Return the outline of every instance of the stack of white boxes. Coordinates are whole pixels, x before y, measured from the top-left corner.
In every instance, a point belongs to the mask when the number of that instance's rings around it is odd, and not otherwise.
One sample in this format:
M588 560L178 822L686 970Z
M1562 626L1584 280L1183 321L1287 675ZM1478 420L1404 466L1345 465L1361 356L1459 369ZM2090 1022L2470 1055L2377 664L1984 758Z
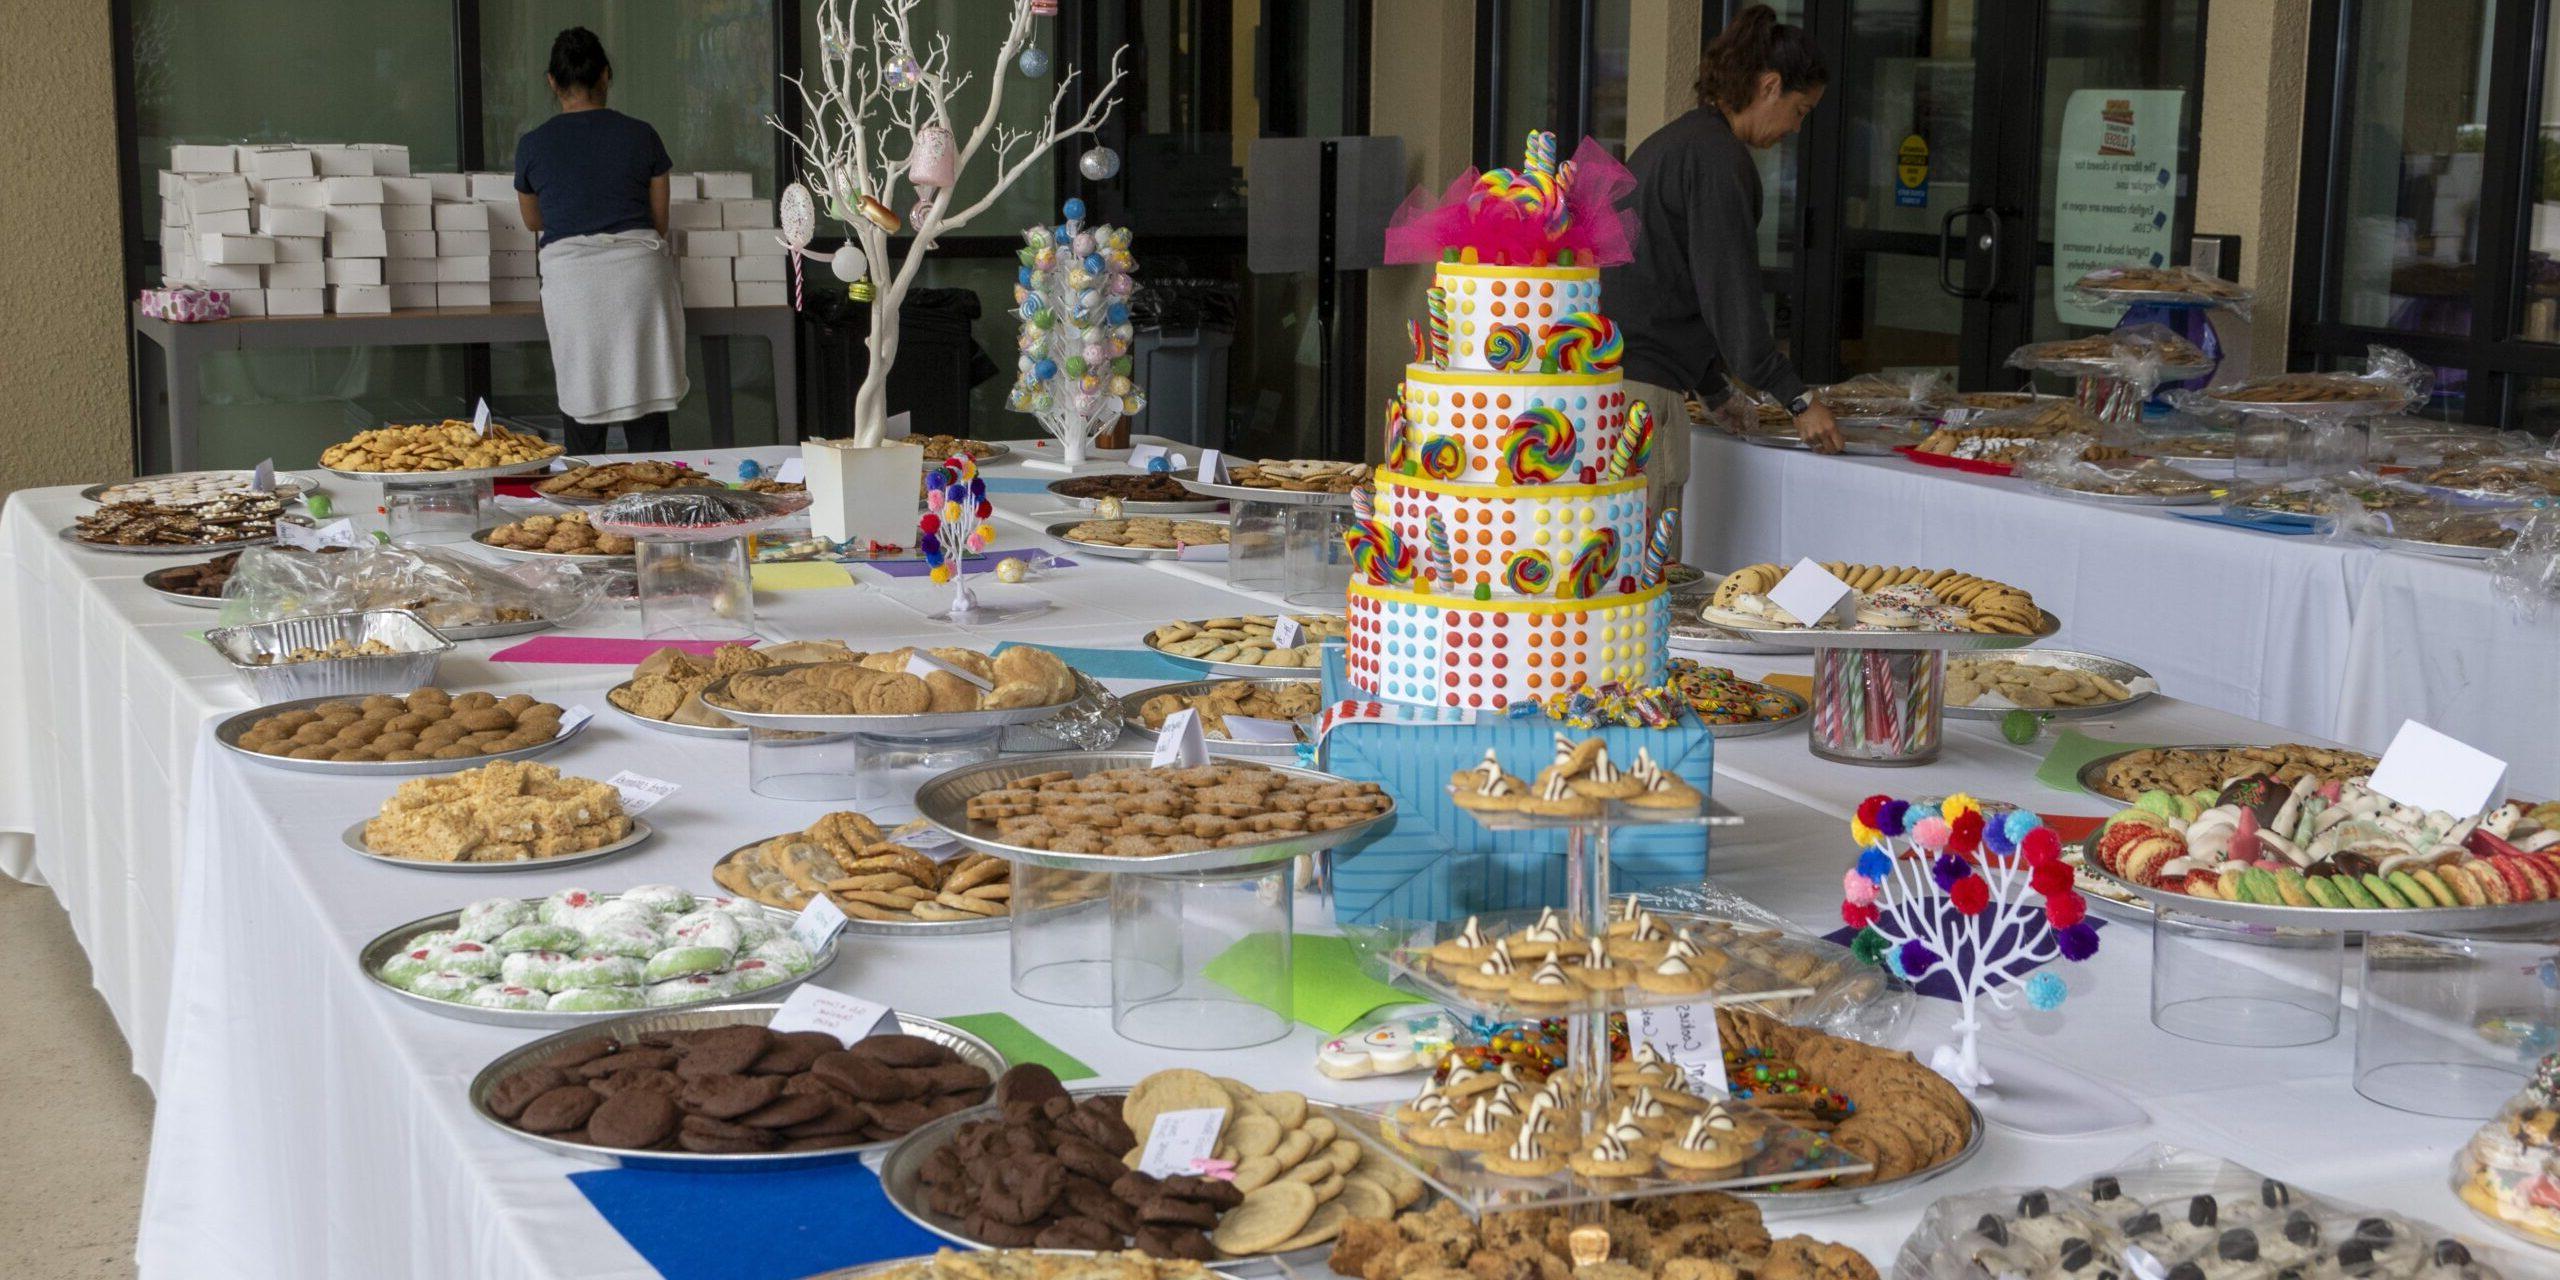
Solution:
M394 309L479 307L539 302L535 233L528 229L510 174L493 172L410 174L407 147L398 144L173 146L170 168L159 175L164 283L226 290L234 317L386 313ZM771 201L755 199L746 173L672 174L671 230L678 242L680 281L687 306L781 305L787 301L787 264Z
M751 175L739 172L708 172L671 175L670 231L678 240L680 280L685 306L706 307L783 305L788 302L788 251L780 241L772 200L753 197Z

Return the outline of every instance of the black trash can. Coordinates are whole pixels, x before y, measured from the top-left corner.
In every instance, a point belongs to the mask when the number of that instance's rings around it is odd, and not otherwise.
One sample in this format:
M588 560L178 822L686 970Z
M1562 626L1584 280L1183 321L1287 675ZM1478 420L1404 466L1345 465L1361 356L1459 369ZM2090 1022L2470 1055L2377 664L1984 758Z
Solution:
M998 369L973 336L973 326L983 313L981 299L970 289L912 289L902 306L899 351L887 385L887 414L909 413L910 428L920 434L970 435L970 388L996 375ZM801 320L809 338L803 368L804 435L834 437L851 433L856 395L868 370L869 304L851 301L841 285L809 288Z
M1133 347L1134 380L1147 396L1147 408L1133 420L1133 430L1199 446L1224 449L1228 435L1229 354L1236 334L1240 289L1234 281L1194 277L1142 278L1131 298L1131 318L1136 330Z

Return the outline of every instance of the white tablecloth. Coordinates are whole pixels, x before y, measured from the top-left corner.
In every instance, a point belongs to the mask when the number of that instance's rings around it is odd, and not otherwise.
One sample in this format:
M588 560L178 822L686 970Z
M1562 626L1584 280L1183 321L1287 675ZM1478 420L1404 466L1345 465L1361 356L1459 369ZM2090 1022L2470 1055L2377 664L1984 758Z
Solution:
M1709 569L1801 559L1954 566L2026 587L2065 624L2051 644L2099 652L2143 665L2170 694L2281 727L2379 752L2404 720L2420 720L2510 761L2510 785L2537 795L2560 792L2560 755L2548 748L2548 709L2560 706L2560 642L2551 619L2523 624L2495 597L2489 573L2478 565L2308 536L2278 536L2180 518L2167 509L2104 505L2054 497L2018 481L1925 466L1899 458L1846 458L1744 444L1718 432L1696 428L1686 506L1686 559Z
M26 689L38 716L55 718L22 747L27 777L0 778L0 813L34 825L38 865L72 912L159 1100L140 1249L145 1276L646 1276L650 1272L561 1175L580 1169L480 1124L462 1100L470 1076L522 1037L402 1007L371 990L350 957L374 933L482 894L665 881L707 888L710 863L743 841L802 825L826 806L766 800L746 791L742 745L666 736L607 714L552 762L587 777L628 769L682 784L651 816L658 838L612 863L477 880L371 865L342 851L337 832L379 805L386 783L288 774L206 748L203 721L246 700L188 634L205 623L139 591L140 566L58 546L50 534L77 506L66 490L15 497L0 528L0 553L19 557L14 613L38 675ZM2146 930L2115 925L2095 962L2071 970L2072 1003L1994 1030L1992 1039L2089 1072L2153 1111L2148 1126L2091 1139L2045 1142L1995 1130L1980 1157L1918 1195L1861 1212L1794 1220L1779 1227L1849 1242L1885 1264L1929 1200L1944 1192L2083 1174L2156 1140L2221 1152L2312 1187L2465 1227L2464 1212L2444 1186L2445 1158L2473 1126L2401 1115L2364 1102L2348 1088L2351 1038L2288 1051L2220 1050L2174 1040L2148 1025ZM1939 763L1893 775L1816 761L1798 732L1722 744L1717 795L1749 824L1717 835L1711 870L1719 882L1812 926L1835 916L1846 810L1868 791L2002 795L2055 812L2103 812L2095 798L2040 791L2029 776L2038 754L1958 724ZM918 943L855 938L823 981L926 1014L1008 1011L1118 1082L1163 1065L1163 1053L1116 1039L1104 1013L1031 1006L1005 989L1005 939L991 935ZM1147 621L1261 607L1210 585L1215 566L1151 567L1092 561L1031 588L1063 602L1054 616L974 638L1131 646ZM881 583L863 570L863 589L766 595L758 603L768 633L893 645L948 636L921 619L946 593L924 582ZM1312 1072L1312 1030L1275 1045L1196 1057L1206 1069L1349 1101L1393 1096L1410 1082L1337 1084ZM452 687L506 686L597 707L619 668L490 666L483 655L509 641L468 645L443 674ZM2112 733L2159 742L2270 737L2274 728L2163 697L2119 718ZM1940 1036L1953 1008L1929 1002L1908 1041L1924 1050ZM1746 673L1808 669L1798 658L1738 663ZM1032 500L1004 499L1016 544ZM1310 902L1300 920L1322 928L1323 905Z

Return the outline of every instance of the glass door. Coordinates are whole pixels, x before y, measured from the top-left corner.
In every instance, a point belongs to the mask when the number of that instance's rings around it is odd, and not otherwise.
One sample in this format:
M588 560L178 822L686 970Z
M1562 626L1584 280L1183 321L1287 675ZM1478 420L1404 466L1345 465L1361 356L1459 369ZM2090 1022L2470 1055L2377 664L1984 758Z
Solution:
M2191 224L2196 96L2200 88L2202 0L2084 0L2060 6L2025 0L1811 0L1802 19L1830 55L1832 92L1807 128L1801 152L1805 243L1795 265L1795 349L1808 377L1824 381L1864 372L1938 372L1968 389L2019 386L2025 379L2004 362L2019 344L2112 325L2114 316L2076 310L2055 294L2096 259L2182 261Z

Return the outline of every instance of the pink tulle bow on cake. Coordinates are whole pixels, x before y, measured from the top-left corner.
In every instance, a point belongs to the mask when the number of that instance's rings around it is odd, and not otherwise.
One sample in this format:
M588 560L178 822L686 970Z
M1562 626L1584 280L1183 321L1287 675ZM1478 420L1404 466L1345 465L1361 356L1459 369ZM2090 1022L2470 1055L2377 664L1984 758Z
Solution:
M1634 176L1595 139L1585 138L1570 161L1555 165L1552 133L1533 132L1522 167L1484 172L1469 168L1436 197L1417 187L1395 214L1386 235L1385 258L1390 263L1438 262L1448 250L1473 251L1477 262L1501 265L1553 265L1570 255L1572 265L1595 267L1618 265L1632 259L1636 216L1614 206L1636 187Z

